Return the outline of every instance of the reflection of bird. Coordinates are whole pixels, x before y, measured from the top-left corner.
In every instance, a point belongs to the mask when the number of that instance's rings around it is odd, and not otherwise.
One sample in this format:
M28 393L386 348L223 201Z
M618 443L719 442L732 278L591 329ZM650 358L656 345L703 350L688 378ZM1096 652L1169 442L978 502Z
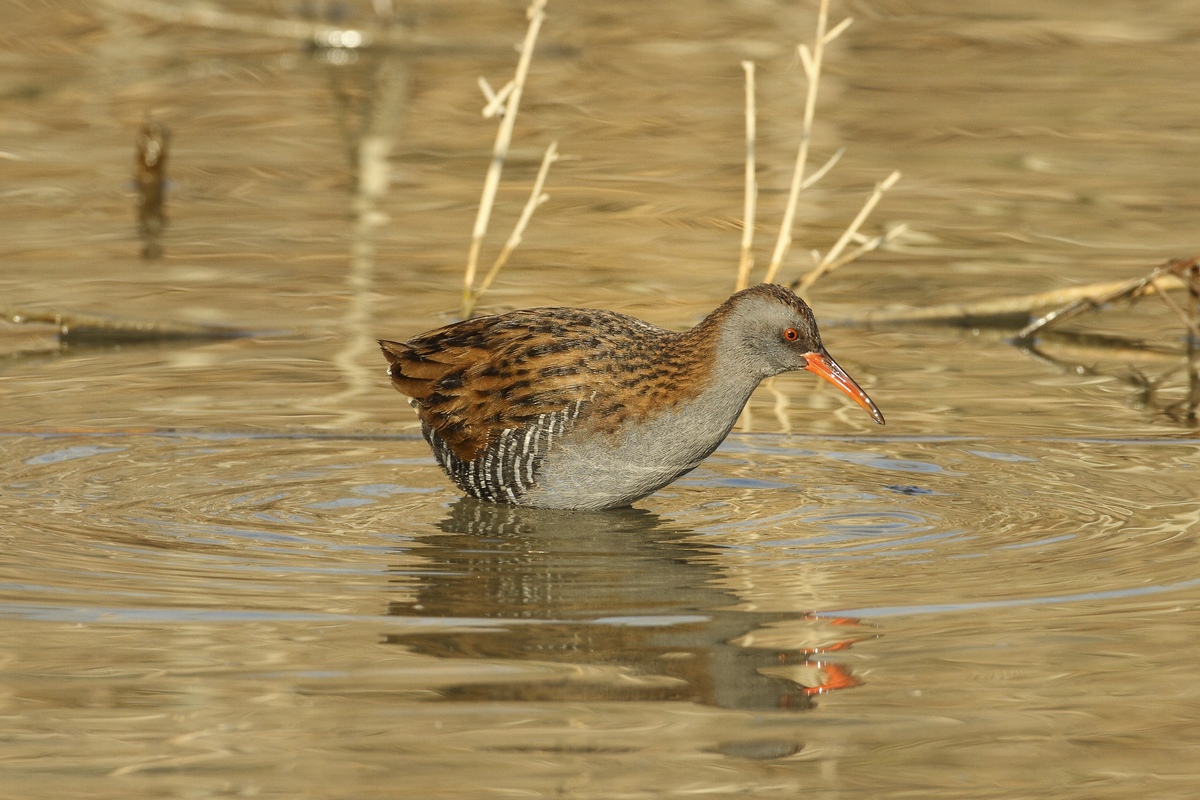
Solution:
M388 615L420 619L422 623L393 628L383 641L444 660L430 691L445 699L476 702L556 702L669 701L701 703L729 708L801 711L812 707L813 689L796 681L831 673L835 667L809 665L806 648L815 642L837 644L843 633L827 630L828 620L807 618L792 611L753 611L722 587L721 546L641 507L601 511L563 511L495 504L464 496L448 506L446 517L424 534L415 529L419 548L401 547L405 558L393 568L390 582L400 591L388 606ZM503 669L477 672L456 659L485 659Z
M170 130L163 124L150 120L140 129L137 139L134 176L137 194L138 231L144 242L143 257L156 258L163 254L159 239L166 225L165 200L166 177L165 168L171 137Z
M559 509L604 509L629 505L693 469L724 440L756 386L765 378L790 370L810 370L837 386L883 424L883 417L873 402L825 351L811 309L793 293L774 284L762 284L735 294L690 331L672 332L612 311L567 308L537 308L472 319L431 331L403 343L380 341L394 386L412 399L437 460L462 491L484 500Z

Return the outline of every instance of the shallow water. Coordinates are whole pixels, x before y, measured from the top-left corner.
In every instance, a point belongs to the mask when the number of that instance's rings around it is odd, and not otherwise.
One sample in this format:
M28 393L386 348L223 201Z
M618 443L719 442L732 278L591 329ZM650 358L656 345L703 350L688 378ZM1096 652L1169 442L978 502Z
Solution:
M458 498L437 470L406 405L387 385L373 338L407 336L450 320L493 128L478 119L477 74L502 84L523 26L520 5L410 4L402 14L417 32L453 45L394 56L307 52L288 41L159 22L115 2L17 6L4 30L0 166L6 174L3 303L21 307L242 325L263 335L202 345L83 347L16 353L0 361L0 797L678 797L1194 797L1198 791L1199 462L1195 430L1164 411L1185 391L1175 376L1150 396L1129 376L1165 374L1175 361L1047 343L1048 360L984 331L826 326L826 344L888 415L885 429L805 375L781 377L758 392L741 427L703 467L628 511L577 515L500 507ZM801 273L803 248L829 246L874 183L895 167L905 174L872 225L908 222L914 234L817 284L809 298L827 321L891 303L955 302L1137 276L1168 257L1195 254L1195 17L1190 4L1007 4L1003 16L916 0L853 4L855 23L829 54L814 146L821 159L845 143L845 159L804 201L789 280ZM768 248L792 161L802 77L790 64L793 42L811 35L812 9L782 3L578 5L552 0L494 224L505 236L550 138L564 151L523 244L485 302L486 310L563 302L620 309L672 328L692 324L728 294L740 237L743 57L759 62L761 251ZM149 113L174 131L163 258L140 259L130 182L134 133ZM1091 327L1177 347L1180 334L1170 315L1144 303L1132 316L1110 313ZM391 188L368 196L350 165L368 136L390 139ZM239 10L283 14L289 4L261 2Z

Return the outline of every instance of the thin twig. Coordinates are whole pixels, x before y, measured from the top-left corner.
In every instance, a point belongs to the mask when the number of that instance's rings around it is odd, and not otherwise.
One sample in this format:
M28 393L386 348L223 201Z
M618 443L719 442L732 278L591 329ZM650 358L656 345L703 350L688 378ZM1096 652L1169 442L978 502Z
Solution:
M558 157L556 140L550 144L545 153L535 180L531 193L513 230L502 250L471 299L471 303L464 311L464 317L469 317L483 295L488 289L515 249L520 244L525 229L536 208L550 198L542 192L550 166Z
M858 230L882 198L883 194L893 186L900 179L900 171L893 171L887 178L877 184L858 214L835 244L820 260L816 267L802 278L798 286L798 292L803 293L823 275L854 259L839 260L843 250L857 234Z
M880 248L907 232L908 228L907 224L902 223L890 229L884 233L862 241L857 247L828 264L825 270L825 275L841 267L857 260L868 253ZM802 292L812 284L803 284L808 275L794 281L789 286L793 291ZM814 250L814 260L820 262L820 255Z
M480 252L487 230L503 166L511 140L517 112L531 61L538 33L545 16L544 10L547 0L533 0L527 12L529 25L521 50L516 71L495 140L492 159L487 172L474 228L463 282L462 307L464 318L469 318L472 306L472 296Z
M510 81L498 92L493 91L485 77L481 76L478 79L478 84L488 102L482 111L482 116L486 119L491 119L504 112L504 105L512 91L514 83Z
M843 146L838 149L827 161L823 166L803 180L800 188L803 190L809 188L820 180L827 174L846 152L846 148Z
M831 31L827 31L829 0L821 0L818 14L817 31L811 53L805 45L800 45L798 50L808 82L800 141L788 199L776 244L764 281L769 283L774 281L792 241L792 232L798 204L798 198L804 178L812 132L819 81L825 46L843 32L853 20L846 18Z
M751 61L741 61L745 73L746 121L745 192L741 249L735 291L747 288L749 284L749 278L753 265L753 243L757 195L756 168L756 117L755 94L755 64Z

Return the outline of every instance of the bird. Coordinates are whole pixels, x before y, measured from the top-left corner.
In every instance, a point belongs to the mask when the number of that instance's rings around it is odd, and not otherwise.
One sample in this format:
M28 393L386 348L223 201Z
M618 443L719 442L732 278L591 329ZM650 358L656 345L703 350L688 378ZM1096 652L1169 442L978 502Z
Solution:
M781 285L763 282L734 294L694 327L681 332L664 329L631 316L606 310L563 307L530 308L463 320L401 342L379 339L392 385L409 398L437 462L460 490L483 501L561 510L603 510L629 506L696 468L727 437L755 388L764 379L788 371L807 370L835 385L881 425L886 421L874 402L825 350L812 309L799 297Z

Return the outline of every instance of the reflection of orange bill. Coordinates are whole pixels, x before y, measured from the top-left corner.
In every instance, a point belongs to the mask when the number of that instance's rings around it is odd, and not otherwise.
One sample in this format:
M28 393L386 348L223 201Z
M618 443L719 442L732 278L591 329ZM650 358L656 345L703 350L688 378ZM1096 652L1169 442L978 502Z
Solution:
M809 662L823 673L821 683L815 686L804 687L804 694L810 696L826 693L830 691L855 687L861 685L860 681L853 676L846 667L838 664L826 662Z
M812 372L836 386L870 414L873 420L880 425L885 424L884 417L876 405L860 386L823 350L820 352L811 352L804 354L807 363L806 370Z

